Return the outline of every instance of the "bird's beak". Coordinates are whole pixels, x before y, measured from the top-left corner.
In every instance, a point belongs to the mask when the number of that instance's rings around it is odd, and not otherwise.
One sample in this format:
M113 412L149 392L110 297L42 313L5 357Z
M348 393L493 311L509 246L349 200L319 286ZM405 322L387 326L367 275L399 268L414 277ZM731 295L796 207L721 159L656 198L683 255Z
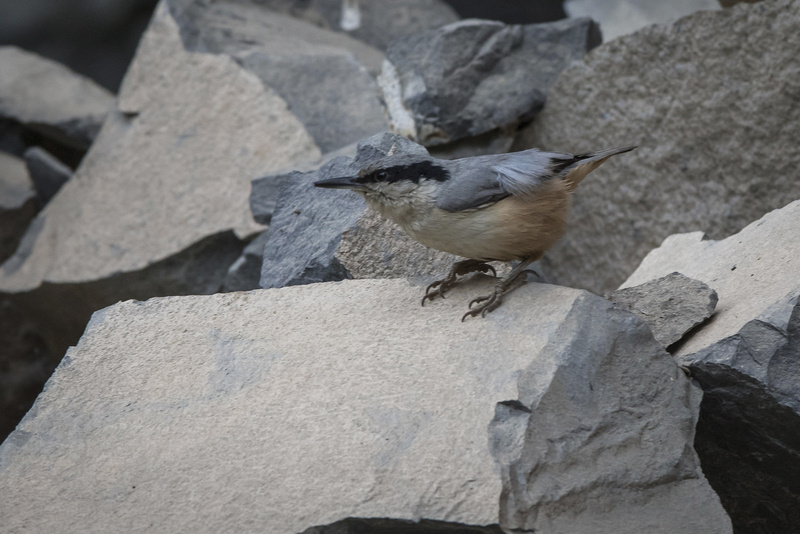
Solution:
M339 177L335 178L330 178L314 182L314 186L323 188L340 189L363 189L363 185L356 182L358 177Z

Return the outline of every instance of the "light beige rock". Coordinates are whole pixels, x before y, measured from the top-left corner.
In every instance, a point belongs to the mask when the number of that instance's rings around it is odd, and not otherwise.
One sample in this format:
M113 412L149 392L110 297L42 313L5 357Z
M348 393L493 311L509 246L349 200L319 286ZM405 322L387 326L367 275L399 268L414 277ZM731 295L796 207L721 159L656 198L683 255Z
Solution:
M0 47L0 117L10 118L62 143L85 150L96 136L107 114L113 108L114 96L91 80L75 73L61 64L13 46Z
M643 257L671 234L703 230L714 240L730 236L766 213L800 197L797 169L800 165L800 82L800 31L800 0L776 0L722 10L696 13L668 26L652 26L606 43L564 71L548 95L546 106L516 149L536 146L544 149L577 152L638 143L639 149L609 161L584 181L575 193L570 226L565 236L544 258L546 280L556 283L588 288L599 293L611 292L631 274Z
M800 201L796 201L783 208L769 213L737 234L719 241L706 239L702 232L673 235L666 239L662 245L646 256L639 267L620 287L632 287L676 271L684 275L704 282L718 293L719 298L714 319L686 342L677 353L679 357L694 353L722 339L735 334L749 321L756 318L797 288L800 284L800 217Z
M6 530L55 531L64 527L83 532L117 531L294 533L349 517L435 520L469 525L526 524L546 533L548 523L573 533L694 531L708 533L731 532L728 520L701 474L691 446L698 396L670 356L658 346L641 320L595 296L568 288L531 284L515 292L485 320L459 322L467 299L490 288L489 280L459 286L445 299L420 308L420 288L402 280L350 280L261 291L124 302L96 313L79 345L69 351L30 413L0 449L0 513ZM601 480L614 486L614 492L595 492ZM511 467L525 483L507 484Z
M22 267L0 279L0 291L13 292L33 289L45 281L53 283L73 283L141 269L186 248L209 235L233 229L241 237L262 228L253 221L247 205L251 179L258 174L285 167L295 161L319 157L318 150L281 99L228 57L184 52L175 23L162 7L144 38L119 96L119 111L112 116L76 174L43 211L44 225Z

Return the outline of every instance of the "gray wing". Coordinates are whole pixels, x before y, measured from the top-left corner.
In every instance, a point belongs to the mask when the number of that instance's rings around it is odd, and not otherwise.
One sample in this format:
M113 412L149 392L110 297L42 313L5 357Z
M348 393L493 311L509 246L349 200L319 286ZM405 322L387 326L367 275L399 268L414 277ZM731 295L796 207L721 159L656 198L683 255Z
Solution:
M535 190L539 185L560 174L552 171L554 162L574 158L571 154L551 153L533 149L514 153L485 156L455 160L445 163L452 176L438 196L436 206L450 212L477 208L494 203L511 195L525 195Z

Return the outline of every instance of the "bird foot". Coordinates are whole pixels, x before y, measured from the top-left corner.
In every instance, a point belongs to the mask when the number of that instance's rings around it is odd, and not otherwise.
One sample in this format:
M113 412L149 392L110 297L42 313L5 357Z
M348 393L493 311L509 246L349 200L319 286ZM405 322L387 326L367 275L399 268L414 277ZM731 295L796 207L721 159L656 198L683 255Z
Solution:
M487 263L477 260L463 260L455 263L448 274L444 279L433 282L427 288L421 303L424 307L426 300L432 300L437 296L444 298L444 293L456 285L458 277L475 272L481 272L485 274L491 272L493 276L497 276L496 269Z
M512 291L517 287L525 283L524 277L520 276L523 272L519 272L508 277L500 281L495 287L494 291L490 295L474 298L469 304L469 311L462 316L462 323L469 316L474 317L479 316L484 317L489 313L497 308L502 304L504 295ZM477 304L475 308L472 307Z

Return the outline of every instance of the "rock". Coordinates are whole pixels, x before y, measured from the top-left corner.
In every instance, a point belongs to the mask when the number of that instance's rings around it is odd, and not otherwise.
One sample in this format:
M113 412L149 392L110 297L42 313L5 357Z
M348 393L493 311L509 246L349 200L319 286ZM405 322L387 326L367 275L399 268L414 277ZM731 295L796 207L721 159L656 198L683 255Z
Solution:
M455 256L427 248L415 241L396 225L369 210L361 196L352 192L326 190L313 187L314 181L355 173L368 161L393 153L427 153L425 148L397 135L386 133L371 137L358 145L355 158L340 156L330 160L317 170L303 173L297 172L262 179L253 183L253 196L258 196L264 204L262 191L274 188L273 184L280 180L283 184L270 225L270 234L264 250L264 262L262 268L261 287L270 288L351 278L402 277L446 272Z
M313 0L306 2L295 2L291 0L267 0L260 3L272 9L287 13L330 30L342 32L384 51L391 41L400 38L423 31L436 28L458 20L458 15L446 3L439 0L371 0L367 1Z
M119 95L118 108L108 118L101 133L72 179L34 221L16 255L0 267L0 292L9 295L35 315L50 318L49 349L58 354L76 342L92 312L120 300L174 294L207 293L219 290L228 268L241 253L244 239L263 228L254 222L247 209L250 177L319 157L317 147L277 94L227 56L186 52L181 43L178 26L162 4L144 38Z
M623 35L629 34L653 24L671 23L682 17L686 16L701 10L711 10L720 9L717 0L680 0L668 2L661 2L657 0L566 0L564 8L570 17L590 17L599 23L605 41L609 41Z
M720 340L736 334L744 325L792 292L800 283L800 245L794 237L800 233L800 201L796 201L781 209L773 211L749 225L739 233L719 241L710 240L701 231L671 236L659 247L646 256L637 270L623 283L622 288L633 287L676 271L707 284L718 293L719 299L714 320L699 331L683 345L677 355L681 356L697 352Z
M567 68L551 90L544 110L514 148L540 147L544 149L577 152L638 143L638 150L609 162L583 182L574 197L570 229L542 260L547 280L555 283L588 288L597 293L613 291L633 271L644 256L671 234L706 229L715 240L737 232L755 219L800 197L800 181L795 179L800 160L800 108L797 104L800 37L800 1L780 0L720 11L698 12L670 26L651 26L598 47L586 59Z
M389 46L379 81L393 128L396 132L430 146L484 133L499 127L530 119L543 105L549 89L562 69L600 43L600 35L596 25L589 18L523 26L510 26L497 22L481 20L467 20L395 41Z
M368 71L377 72L383 59L381 52L345 35L326 31L300 20L265 9L255 0L214 2L166 0L181 28L184 44L189 50L201 52L208 51L230 55L241 65L278 93L287 103L291 111L303 124L323 152L331 151L387 129L384 109L379 99L376 84Z
M0 47L0 120L14 121L63 145L85 151L96 137L104 120L114 103L113 95L90 80L55 62L12 46Z
M229 268L221 290L225 292L240 291L247 291L259 288L264 252L264 247L268 238L268 231L264 231L256 236L243 250L241 255Z
M270 224L282 188L285 184L286 176L296 173L316 171L325 164L336 158L344 156L352 159L356 157L358 143L351 144L334 151L325 154L313 162L302 162L296 165L294 169L286 170L254 179L251 183L250 208L256 222L266 225Z
M0 262L4 261L13 254L31 222L38 212L39 208L32 182L24 163L14 156L0 152Z
M766 215L737 234L720 241L707 240L700 232L672 236L644 259L641 266L625 283L626 287L659 277L665 272L676 271L705 282L717 290L719 301L714 319L681 345L676 353L679 362L688 367L705 391L696 444L706 474L730 514L737 532L792 532L800 522L800 470L796 461L800 454L800 306L800 245L795 238L800 232L800 200Z
M0 448L0 512L7 530L49 531L66 524L76 531L127 531L151 523L166 531L190 529L197 532L246 531L256 524L263 532L327 532L348 521L397 526L423 521L422 525L476 532L519 530L602 534L624 532L731 532L728 519L704 478L691 446L699 394L639 318L594 295L566 288L531 283L513 293L487 320L460 323L464 301L493 283L486 279L454 289L450 298L423 309L418 304L421 288L403 280L360 280L260 291L122 302L96 314L79 344L69 352L29 414Z
M667 348L681 340L687 332L688 333L711 317L718 301L718 294L704 283L687 277L676 272L636 286L618 290L609 295L609 299L618 306L639 315L651 329L656 340Z
M25 151L25 163L29 174L37 193L40 203L43 205L47 204L58 191L72 176L72 170L47 151L39 147L32 147Z

